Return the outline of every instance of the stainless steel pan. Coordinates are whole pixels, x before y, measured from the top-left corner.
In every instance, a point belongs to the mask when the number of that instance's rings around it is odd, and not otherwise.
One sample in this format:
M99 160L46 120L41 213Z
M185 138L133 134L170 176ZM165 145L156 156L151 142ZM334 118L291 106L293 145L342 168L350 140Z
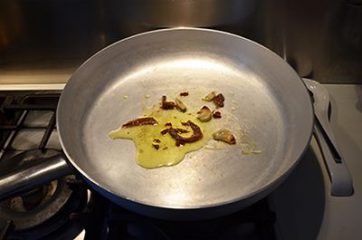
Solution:
M289 65L271 51L247 39L228 33L204 29L181 28L154 31L137 35L118 42L100 51L83 64L73 75L62 93L57 112L57 121L60 141L69 164L77 170L92 187L119 205L142 214L164 218L183 219L213 217L233 212L263 197L275 188L288 174L296 164L307 146L311 137L313 124L313 109L309 95L302 81ZM149 95L156 101L162 96L177 89L194 90L202 87L216 90L226 95L226 101L232 99L238 105L234 113L237 120L249 133L263 150L262 154L255 156L242 155L239 148L228 148L216 151L204 149L188 154L185 160L176 166L147 170L137 165L135 161L135 147L131 141L113 141L107 135L109 131L132 118L138 117L141 112L145 95ZM122 100L124 95L128 96L127 102ZM65 161L58 157L56 163Z

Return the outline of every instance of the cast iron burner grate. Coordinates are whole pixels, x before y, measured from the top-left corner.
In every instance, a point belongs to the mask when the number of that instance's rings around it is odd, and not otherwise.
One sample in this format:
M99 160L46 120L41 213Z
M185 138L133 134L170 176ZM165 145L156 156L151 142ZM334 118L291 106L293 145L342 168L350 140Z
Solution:
M0 175L5 175L20 168L25 168L31 165L36 161L41 161L48 157L58 154L61 149L54 139L58 139L55 124L55 113L60 93L48 92L33 92L29 93L19 92L11 93L0 93ZM84 210L87 204L87 191L86 187L74 189L70 187L69 183L76 181L75 176L67 176L47 183L43 185L0 202L0 239L72 239L82 231L82 226L70 220L70 215L74 212L80 212Z

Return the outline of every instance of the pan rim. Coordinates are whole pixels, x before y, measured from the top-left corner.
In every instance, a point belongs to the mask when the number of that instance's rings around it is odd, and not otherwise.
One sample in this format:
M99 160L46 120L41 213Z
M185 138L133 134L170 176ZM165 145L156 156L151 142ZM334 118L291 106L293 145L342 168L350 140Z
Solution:
M306 121L310 123L307 138L302 140L305 144L304 148L299 152L296 153L298 156L296 160L291 162L285 167L287 170L275 175L269 180L256 190L252 191L245 195L222 202L203 204L199 204L191 207L180 205L165 204L159 205L149 202L131 198L120 194L113 191L106 186L104 186L90 176L79 166L75 160L71 158L70 154L67 150L66 145L63 141L62 124L60 124L60 114L62 103L65 98L64 94L72 85L72 78L74 74L87 65L87 63L108 49L113 47L113 46L133 39L142 36L161 32L184 31L194 31L211 32L229 36L246 41L262 49L269 54L273 55L273 58L282 60L281 57L266 47L256 42L238 35L231 33L217 30L204 28L184 27L179 27L175 28L171 28L161 29L139 33L120 40L100 50L90 57L83 63L80 65L70 78L63 91L61 94L58 104L56 116L58 131L58 133L60 144L67 158L67 160L89 183L94 184L97 188L107 192L107 193L123 199L129 201L149 207L152 207L166 209L184 209L186 210L212 208L235 203L247 199L251 198L266 191L271 188L276 184L279 184L283 181L278 181L283 178L285 179L297 165L308 147L311 140L314 122L314 112L312 103L307 91L308 91L302 79L289 64L285 63L285 67L289 68L297 77L305 90L306 97L308 97L308 109L304 109Z

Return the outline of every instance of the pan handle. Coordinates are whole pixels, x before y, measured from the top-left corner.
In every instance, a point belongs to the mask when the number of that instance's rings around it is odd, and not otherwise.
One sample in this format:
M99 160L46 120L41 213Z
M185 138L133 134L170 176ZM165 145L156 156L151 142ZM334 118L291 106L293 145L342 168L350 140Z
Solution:
M319 145L328 171L331 182L331 192L332 196L351 196L353 193L353 185L351 176L349 171L342 159L338 150L334 149L334 145L328 142L330 141L327 134L323 132L324 130L319 123L317 119L314 128L314 134Z
M330 100L328 91L322 85L315 81L307 79L303 79L304 83L311 94L314 108L315 122L313 131L322 153L328 172L331 182L331 196L351 196L353 193L353 183L352 178L341 153L338 148L335 139L332 128L331 128L328 116L328 111L330 104Z
M18 169L17 171L4 176L0 177L0 200L2 200L21 193L25 192L50 181L72 173L72 169L68 166L65 155L63 153L54 156L47 159L30 167L26 167L25 169Z

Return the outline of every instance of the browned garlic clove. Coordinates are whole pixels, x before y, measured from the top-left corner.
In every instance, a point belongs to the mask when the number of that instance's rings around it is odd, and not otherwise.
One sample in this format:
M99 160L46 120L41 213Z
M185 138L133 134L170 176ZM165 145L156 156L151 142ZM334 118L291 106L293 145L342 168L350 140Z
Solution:
M197 113L197 117L201 122L205 122L210 121L212 117L212 113L210 109L206 106L203 106Z
M224 107L224 103L225 99L223 95L221 93L217 95L212 99L217 108L219 108Z
M185 144L187 143L191 143L195 142L199 140L203 137L203 134L199 126L189 120L189 121L182 123L182 125L191 127L191 128L193 132L192 136L188 137L184 137L178 134L188 132L188 130L182 129L178 129L172 128L168 129L168 132L171 136L173 138L176 140L176 146L180 146Z
M175 103L170 101L167 101L167 97L166 96L162 96L161 103L161 108L165 110L167 110L174 109L175 105Z
M212 135L214 140L221 141L222 141L229 144L236 144L236 140L234 136L231 132L230 130L226 129L222 129L220 130L219 130Z
M213 118L218 119L222 117L221 113L219 111L215 111L214 113L213 111Z
M211 92L206 96L203 98L202 99L202 100L207 101L209 102L213 100L216 95L216 92L213 91Z
M176 107L179 111L184 112L186 112L187 108L185 105L180 99L176 98L175 101Z
M130 121L122 125L122 128L126 128L138 126L147 125L156 125L159 123L152 117L145 117L143 118L138 118Z

